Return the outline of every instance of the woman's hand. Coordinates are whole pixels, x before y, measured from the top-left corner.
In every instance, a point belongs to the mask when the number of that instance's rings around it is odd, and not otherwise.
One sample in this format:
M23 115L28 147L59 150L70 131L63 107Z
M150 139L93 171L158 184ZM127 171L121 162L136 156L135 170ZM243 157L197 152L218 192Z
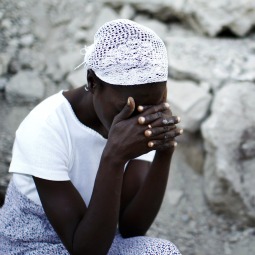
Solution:
M164 150L178 146L175 140L175 137L180 135L183 133L183 129L177 128L175 124L178 124L180 121L180 117L172 116L172 114L168 103L164 103L156 106L138 106L138 111L143 113L138 119L138 122L140 125L147 126L147 128L144 133L145 137L149 138L148 146L157 150Z
M140 160L131 160L128 164L125 172L122 189L122 193L121 208L119 220L119 229L121 234L125 237L141 236L145 234L154 220L160 208L164 195L166 189L172 156L175 146L175 137L179 135L183 132L181 129L177 128L175 124L179 123L180 118L172 115L168 104L162 102L162 104L151 106L138 106L137 109L139 113L136 117L136 120L139 125L144 128L144 133L142 134L146 139L147 143L147 147L157 150L153 160L151 163Z
M119 114L116 115L109 131L107 144L104 150L104 156L109 155L116 157L120 162L125 163L129 160L135 158L152 150L153 149L147 146L148 140L144 135L146 127L139 124L137 120L137 116L131 117L131 116L135 110L135 103L133 98L129 97L127 103Z
M138 108L139 114L133 117L131 117L135 109L135 103L133 98L129 96L127 103L119 114L114 118L108 137L108 141L104 153L111 155L118 155L119 160L126 162L131 159L135 158L152 150L164 150L176 146L174 138L183 132L174 125L180 121L178 117L172 115L168 104L164 103L154 106L139 106Z

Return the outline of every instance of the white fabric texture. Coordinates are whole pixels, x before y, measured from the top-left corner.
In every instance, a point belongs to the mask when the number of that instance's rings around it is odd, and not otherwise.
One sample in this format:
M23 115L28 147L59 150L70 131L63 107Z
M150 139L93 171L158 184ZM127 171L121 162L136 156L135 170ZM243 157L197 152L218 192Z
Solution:
M97 132L84 125L78 120L66 98L63 96L62 91L45 100L32 110L18 128L13 148L13 153L12 160L9 171L14 173L13 178L15 184L21 192L37 204L41 205L40 201L32 176L40 177L44 179L58 181L71 180L74 185L81 195L87 206L88 205L92 194L95 179L99 165L102 153L107 141ZM136 158L142 160L152 161L154 156L154 151Z
M130 20L124 19L118 19L105 23L97 32L94 37L94 43L88 47L87 46L83 64L84 63L85 70L92 69L101 80L114 85L136 85L150 83L167 81L168 71L168 64L167 51L164 43L155 32L148 28Z

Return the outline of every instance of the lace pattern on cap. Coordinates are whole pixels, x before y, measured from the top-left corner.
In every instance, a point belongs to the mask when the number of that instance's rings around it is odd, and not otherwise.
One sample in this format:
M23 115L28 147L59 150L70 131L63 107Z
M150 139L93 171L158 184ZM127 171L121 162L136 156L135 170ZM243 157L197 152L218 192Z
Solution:
M114 85L135 85L149 83L166 81L168 74L168 65L166 48L163 42L153 31L148 28L126 19L118 19L105 23L97 32L94 37L94 43L86 48L86 53L83 61L86 70L92 69L101 80Z

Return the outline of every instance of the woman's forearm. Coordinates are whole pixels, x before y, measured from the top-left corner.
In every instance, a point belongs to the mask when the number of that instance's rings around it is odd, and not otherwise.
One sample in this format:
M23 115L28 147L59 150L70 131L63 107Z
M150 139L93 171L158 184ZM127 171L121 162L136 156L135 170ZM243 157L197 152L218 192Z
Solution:
M121 191L123 175L124 164L113 159L114 158L103 153L101 160L90 203L84 216L78 225L73 238L73 248L74 254L106 254L111 245L115 235L119 215Z
M149 171L146 177L142 186L133 199L120 215L119 226L121 234L125 237L128 237L140 235L144 235L147 231L151 225L157 214L160 208L164 195L167 184L170 166L173 151L174 150L170 149L165 151L157 151L154 158Z

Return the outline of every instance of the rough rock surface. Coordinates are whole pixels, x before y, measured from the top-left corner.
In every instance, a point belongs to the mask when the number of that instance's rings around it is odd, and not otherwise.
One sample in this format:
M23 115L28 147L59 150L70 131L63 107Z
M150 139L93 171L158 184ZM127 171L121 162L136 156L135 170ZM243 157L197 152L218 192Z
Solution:
M158 20L149 18L147 16L141 15L139 15L133 20L153 30L154 31L156 31L157 35L164 40L165 40L166 36L168 33L168 26L162 22Z
M241 40L225 39L213 39L197 37L188 37L190 38L173 36L167 39L168 45L169 69L170 77L177 79L190 79L199 82L205 81L209 83L212 90L217 90L227 82L232 81L255 81L255 58L254 51L255 49L254 38Z
M208 92L191 81L180 81L168 80L168 100L170 104L172 112L181 117L182 120L181 125L185 130L192 132L198 131L200 129L200 125L202 121L207 115L209 108L212 96Z
M6 54L0 54L0 75L1 75L7 72L8 65L10 60L10 56Z
M106 22L110 21L111 20L119 18L118 14L112 9L109 7L103 7L99 14L96 18L95 22L92 28L89 33L90 34L89 37L91 42L93 41L93 37L96 32L100 26Z
M244 220L247 216L255 220L255 164L255 117L254 113L255 109L254 101L255 95L255 84L239 83L226 86L218 92L213 103L212 110L212 115L202 124L202 131L205 142L207 152L204 171L205 183L205 193L210 203L217 208L221 209L223 208L236 216L240 220Z
M78 70L73 72L68 75L67 80L71 85L72 88L77 88L86 84L87 80L86 79L86 75L83 69L83 68L80 70Z
M233 1L223 0L210 1L204 0L181 0L177 1L169 0L116 0L113 5L127 3L132 4L137 10L146 11L162 19L166 20L176 15L181 20L187 23L195 30L200 33L203 33L211 36L215 36L227 28L235 34L239 36L243 36L247 34L255 24L255 6L253 0L231 0ZM99 0L102 2L111 4L113 1L105 0Z
M18 103L18 102L25 103L33 102L38 101L42 99L44 95L44 86L40 78L39 78L37 73L32 71L22 71L15 75L10 81L7 87L6 88L6 96L8 101Z
M25 73L35 73L43 87L44 93L37 97L40 100L64 89L75 88L85 83L85 75L82 68L74 71L74 67L84 61L80 49L92 42L94 30L104 22L114 18L131 18L140 22L144 22L162 36L167 45L170 64L169 78L178 85L184 81L192 84L188 101L182 104L180 98L178 102L180 109L189 102L198 102L197 91L203 91L203 95L214 98L220 89L230 83L251 82L254 86L255 76L255 35L253 31L244 38L234 38L233 34L222 30L231 29L235 35L246 33L253 21L254 8L251 1L221 0L210 2L203 0L186 1L156 0L96 1L46 0L42 1L30 0L23 1L1 0L0 5L0 198L0 204L11 175L7 173L11 157L11 150L16 128L29 111L36 105L27 94L31 84L23 90L14 89L21 94L22 102L29 101L29 103L16 104L16 97L12 94L12 101L7 101L10 85L14 78ZM190 133L187 128L182 136L178 138L178 145L172 163L168 189L161 210L147 235L169 239L175 243L185 255L213 255L217 254L230 255L246 255L255 254L255 226L243 224L243 219L250 219L248 206L251 201L246 201L240 210L244 212L242 216L235 215L235 219L231 218L226 203L218 203L219 215L210 209L216 207L215 200L211 200L208 191L205 196L205 186L214 187L222 177L218 174L209 179L208 174L212 168L208 161L217 166L218 162L208 160L212 155L219 156L214 148L205 151L200 131ZM235 158L237 165L241 165L246 177L254 171L250 168L253 158L253 143L249 141L250 132L242 138L242 155L251 159ZM197 111L195 123L199 126L203 118L207 119L212 112L206 110L209 105L203 104ZM182 119L184 124L194 109L190 103ZM232 203L232 208L240 206L244 197L238 196ZM231 132L228 133L219 141L226 145ZM245 185L244 190L249 189L250 182L246 181L239 185ZM236 187L231 182L226 185L229 191ZM220 33L219 37L213 39L203 34L215 35ZM233 114L234 121L240 125L240 118ZM230 202L232 194L223 195ZM212 198L218 200L216 194L212 192ZM175 93L170 84L169 93ZM251 198L251 191L245 199ZM230 153L226 160L234 155ZM250 5L249 15L246 11ZM206 147L211 143L207 140ZM236 10L234 6L241 6ZM207 159L204 165L205 155Z

